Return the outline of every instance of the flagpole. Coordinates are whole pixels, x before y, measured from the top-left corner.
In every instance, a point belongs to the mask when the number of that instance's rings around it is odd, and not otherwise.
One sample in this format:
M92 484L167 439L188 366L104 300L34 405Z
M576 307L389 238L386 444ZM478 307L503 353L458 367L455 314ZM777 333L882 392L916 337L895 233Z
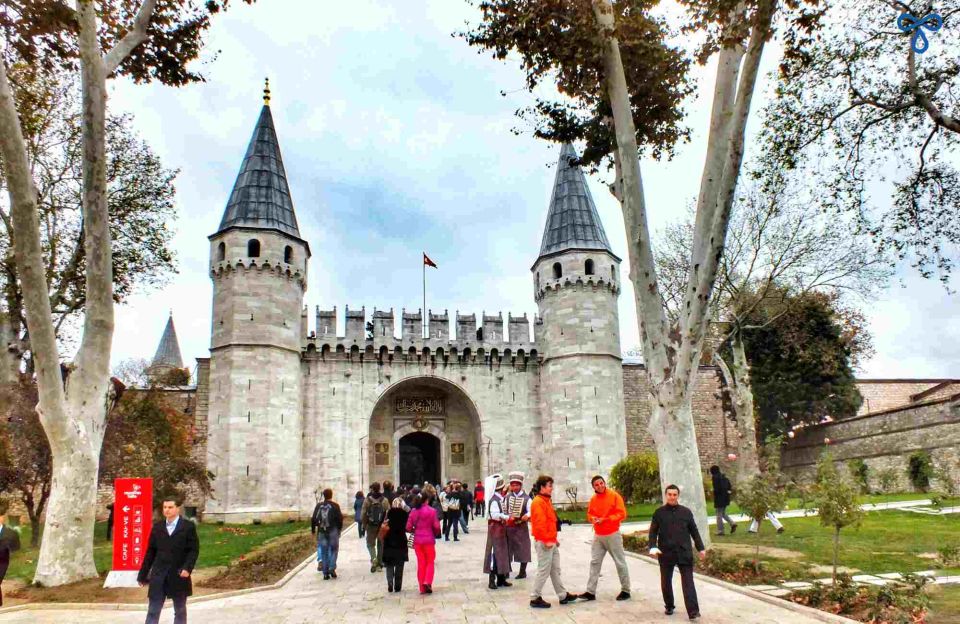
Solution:
M427 327L426 317L427 313L426 305L425 286L425 271L426 263L425 259L422 260L423 280L423 313L422 320L423 324L422 331L422 337L426 335Z

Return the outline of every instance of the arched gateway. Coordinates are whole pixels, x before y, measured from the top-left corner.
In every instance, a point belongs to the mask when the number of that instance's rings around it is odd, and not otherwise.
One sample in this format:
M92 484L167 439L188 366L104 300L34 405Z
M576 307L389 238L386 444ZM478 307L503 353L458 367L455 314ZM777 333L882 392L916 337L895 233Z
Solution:
M461 387L447 380L434 377L414 377L397 383L380 397L371 414L368 441L367 482L390 480L397 484L442 483L454 478L471 483L481 478L488 463L480 444L482 437L480 417L475 403Z

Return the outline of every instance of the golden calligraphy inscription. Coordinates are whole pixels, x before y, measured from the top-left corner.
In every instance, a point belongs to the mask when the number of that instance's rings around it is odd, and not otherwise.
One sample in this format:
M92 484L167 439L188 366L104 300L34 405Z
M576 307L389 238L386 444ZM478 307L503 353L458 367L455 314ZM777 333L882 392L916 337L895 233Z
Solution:
M417 397L401 397L396 399L396 411L400 414L443 414L444 410L444 402L443 398Z

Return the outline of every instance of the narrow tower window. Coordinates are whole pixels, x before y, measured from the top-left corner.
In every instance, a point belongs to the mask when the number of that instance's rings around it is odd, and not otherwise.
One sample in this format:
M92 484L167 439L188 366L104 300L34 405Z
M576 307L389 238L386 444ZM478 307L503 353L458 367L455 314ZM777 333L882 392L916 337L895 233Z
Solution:
M611 276L611 281L615 281L616 275L615 270L615 266L613 265L612 264L610 268Z
M585 275L594 275L594 263L592 259L587 259L585 262Z
M286 246L284 250L284 263L289 264L293 263L293 250L291 246Z
M224 242L220 242L218 246L218 253L217 255L218 261L225 261L225 254L226 248Z
M248 257L252 257L254 258L260 256L260 244L259 240L255 239L249 239L247 246Z
M554 279L560 279L562 276L562 272L561 263L557 262L553 264L553 273Z

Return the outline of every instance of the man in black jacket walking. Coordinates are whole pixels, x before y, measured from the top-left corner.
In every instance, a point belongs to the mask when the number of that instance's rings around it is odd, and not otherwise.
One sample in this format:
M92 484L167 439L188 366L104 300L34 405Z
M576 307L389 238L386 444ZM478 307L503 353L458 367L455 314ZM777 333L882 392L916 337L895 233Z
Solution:
M311 524L311 533L317 533L317 553L318 571L323 572L323 580L337 579L336 566L339 549L339 540L343 524L343 518L341 510L338 504L332 500L333 494L332 488L323 489L322 495L323 499L316 505L312 515Z
M679 504L679 487L671 484L665 490L666 504L655 510L649 531L650 554L658 557L661 577L661 588L667 615L672 615L675 609L672 582L674 567L679 567L684 601L688 616L692 620L700 617L699 607L693 579L693 555L691 547L691 539L695 545L701 559L705 557L705 548L691 511L686 507Z
M7 519L6 517L8 505L5 501L0 501L0 583L2 583L7 571L12 553L21 548L19 534L16 529L7 524ZM0 606L3 606L2 595L2 591L0 591Z
M717 524L717 535L724 536L724 518L730 525L730 533L734 534L737 528L737 524L727 515L726 510L731 502L732 485L726 475L723 474L718 465L714 465L709 469L712 477L714 506L715 507Z
M162 511L164 519L154 524L151 530L147 551L138 576L138 583L142 586L149 583L148 599L149 603L145 624L158 624L164 601L168 596L172 599L175 613L174 624L187 624L186 598L192 594L191 574L199 554L199 543L195 525L180 515L180 498L167 497L162 500Z

